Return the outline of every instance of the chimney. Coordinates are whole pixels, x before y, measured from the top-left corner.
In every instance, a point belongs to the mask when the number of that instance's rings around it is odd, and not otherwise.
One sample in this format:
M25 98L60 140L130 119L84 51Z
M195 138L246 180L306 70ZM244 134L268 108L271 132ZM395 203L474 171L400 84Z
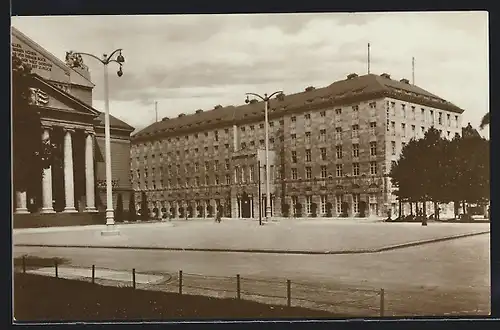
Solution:
M197 114L201 113L204 111L201 109L199 109L194 112Z
M358 77L358 74L354 73L352 73L348 75L347 78L348 80Z
M400 82L405 84L409 84L409 80L405 78L404 78L400 80Z
M391 79L391 77L388 73L385 73L381 74L381 77L383 77L387 79Z

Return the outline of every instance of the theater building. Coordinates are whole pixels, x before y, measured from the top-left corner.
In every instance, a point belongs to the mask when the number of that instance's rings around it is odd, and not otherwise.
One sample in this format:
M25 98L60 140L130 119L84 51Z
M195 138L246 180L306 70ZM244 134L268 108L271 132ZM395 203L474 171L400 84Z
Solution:
M88 68L78 69L71 68L18 30L12 27L12 54L20 58L25 63L32 65L31 90L31 107L41 115L44 132L40 139L49 139L59 150L62 157L54 162L50 168L44 170L39 187L26 192L15 192L14 209L16 215L27 214L38 214L42 215L60 213L97 213L106 209L105 187L104 140L104 114L92 107L92 92L94 85L91 80ZM129 172L130 135L134 128L115 117L110 116L111 128L111 139L113 195L116 203L118 194L122 194L125 209L128 209L128 202L131 191ZM40 221L51 218L39 217Z
M394 80L387 74L378 75L372 74L363 75L351 74L347 78L323 88L307 87L303 92L272 99L269 103L269 141L271 152L271 204L273 216L293 215L310 216L315 213L319 216L386 216L387 212L398 213L398 206L388 175L392 162L397 160L402 148L412 138L421 138L426 130L433 126L442 132L443 136L451 138L461 133L462 109L404 79ZM180 114L175 118L164 118L132 136L131 173L133 187L139 197L145 191L151 211L172 213L177 216L188 208L200 212L192 212L188 216L205 217L218 205L222 205L225 215L233 217L257 217L259 208L257 163L264 147L264 104L255 100L240 106L217 106L208 111L198 110L191 114ZM265 174L261 168L261 180L265 183ZM260 191L265 194L265 184Z

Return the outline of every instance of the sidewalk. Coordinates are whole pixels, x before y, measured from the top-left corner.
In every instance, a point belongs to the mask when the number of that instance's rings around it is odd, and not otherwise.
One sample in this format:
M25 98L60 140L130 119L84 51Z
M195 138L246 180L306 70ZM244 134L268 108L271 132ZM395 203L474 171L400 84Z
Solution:
M219 224L212 221L163 222L159 223L118 225L120 236L101 236L102 226L76 230L68 229L54 231L14 230L13 241L15 246L107 248L178 251L242 252L259 253L308 254L336 254L373 253L470 236L489 233L490 229L489 224L459 224L431 223L425 227L415 223L390 223L378 222L356 223L345 221L304 220L269 222L260 227L258 222L229 220Z

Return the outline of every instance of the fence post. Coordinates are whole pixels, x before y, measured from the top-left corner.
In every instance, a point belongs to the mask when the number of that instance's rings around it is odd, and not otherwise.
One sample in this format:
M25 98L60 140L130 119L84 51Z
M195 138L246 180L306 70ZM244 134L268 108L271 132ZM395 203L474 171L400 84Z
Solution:
M92 284L96 283L95 282L95 265L92 265Z
M384 289L381 289L380 292L380 317L382 317L384 316L385 302L385 293Z
M136 289L136 279L135 268L133 268L132 271L132 277L133 285L133 289Z
M241 299L240 283L240 274L237 274L237 299Z
M25 255L23 255L22 258L22 269L23 273L26 273L26 264Z
M287 306L290 307L291 305L291 280L287 280Z
M55 277L58 278L58 263L56 258L54 262L55 268Z
M179 294L182 295L183 278L183 272L181 269L179 272Z

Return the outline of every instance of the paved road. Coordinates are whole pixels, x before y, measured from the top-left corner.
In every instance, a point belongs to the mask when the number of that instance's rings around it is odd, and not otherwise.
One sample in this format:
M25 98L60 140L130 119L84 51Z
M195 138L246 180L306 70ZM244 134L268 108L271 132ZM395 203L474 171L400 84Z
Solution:
M490 309L490 280L489 235L477 236L381 253L360 255L283 255L236 253L182 252L64 248L34 248L14 247L14 255L30 254L42 257L59 257L71 259L72 264L89 267L94 264L98 267L143 271L166 272L175 276L180 268L186 273L200 274L210 276L234 276L239 273L244 278L284 281L286 279L338 289L364 288L378 290L383 287L386 292L387 315L412 315L433 314L442 315L451 313L488 314ZM268 284L267 293L277 288L276 284ZM210 285L218 284L215 279Z

